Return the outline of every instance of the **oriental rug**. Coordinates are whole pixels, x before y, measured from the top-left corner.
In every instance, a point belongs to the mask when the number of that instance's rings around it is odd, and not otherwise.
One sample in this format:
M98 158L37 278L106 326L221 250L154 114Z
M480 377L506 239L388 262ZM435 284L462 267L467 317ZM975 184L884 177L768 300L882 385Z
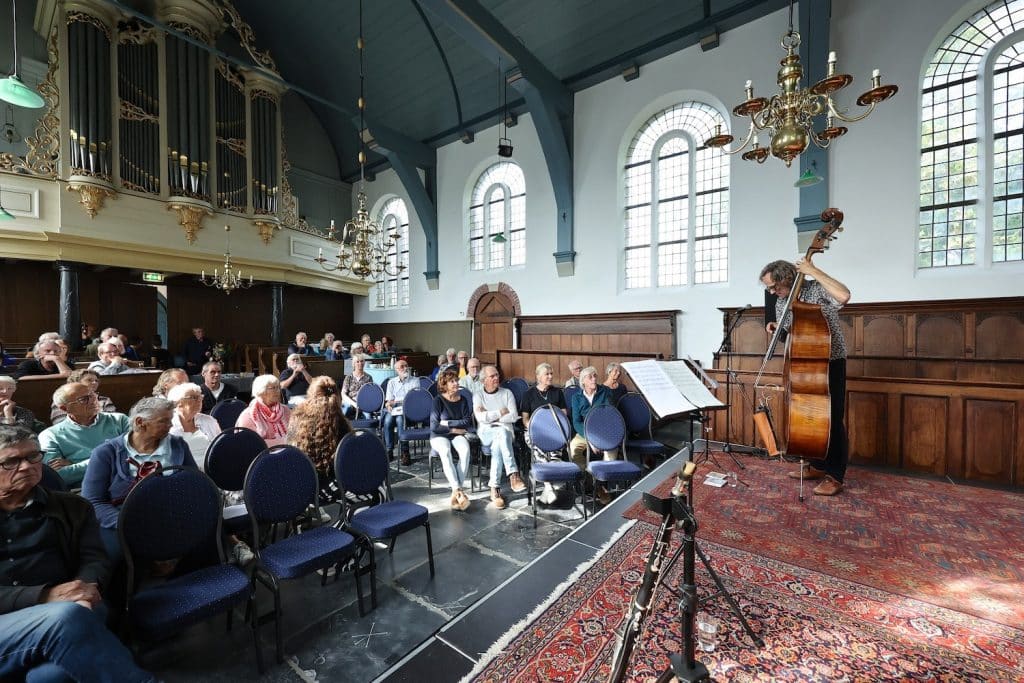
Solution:
M702 484L709 470L734 469L727 454L716 453L718 463L700 465L694 479L694 501L700 526L696 537L893 593L1018 628L1024 625L1024 494L856 468L848 469L843 493L834 497L813 496L811 489L816 482L805 482L805 503L797 499L798 482L785 476L795 465L740 455L746 470L735 469L746 486L716 488ZM638 503L625 513L628 518L642 517L653 524L660 521ZM666 497L675 481L674 476L655 489L655 495Z
M755 650L722 597L701 603L700 610L718 617L722 623L714 653L697 653L715 680L746 681L1020 681L1024 662L1024 631L879 589L715 543L701 544L766 647ZM541 612L486 653L468 680L493 683L607 681L620 629L641 578L656 528L638 521ZM677 587L684 563L680 560L669 568L632 657L628 681L652 681L667 665L669 655L680 650L682 639L676 597L667 589ZM699 560L697 566L698 595L709 597L715 588Z

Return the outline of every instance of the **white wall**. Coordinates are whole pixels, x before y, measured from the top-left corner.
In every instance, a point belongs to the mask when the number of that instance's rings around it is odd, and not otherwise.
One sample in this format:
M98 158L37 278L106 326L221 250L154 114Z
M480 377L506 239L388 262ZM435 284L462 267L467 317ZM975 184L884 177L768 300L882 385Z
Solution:
M496 130L481 131L473 144L452 143L438 151L439 290L428 291L424 280L423 235L410 203L411 308L397 311L370 311L366 298L356 298L356 324L462 319L471 293L481 284L506 282L520 294L523 316L604 311L680 309L678 352L709 361L723 334L720 307L763 302L757 274L767 260L798 257L797 234L792 220L798 213L797 171L772 158L759 166L732 156L729 283L635 292L622 290L621 264L623 203L620 173L626 149L638 127L652 114L683 99L702 99L726 112L741 100L744 81L752 78L759 95L773 94L787 12L781 11L723 35L720 47L704 54L696 46L642 67L640 79L627 83L618 77L575 94L574 166L576 275L559 279L555 270L554 198L536 134L528 115L509 131L527 186L527 267L502 271L469 272L466 221L467 196L480 172L496 159ZM831 49L838 51L840 69L853 74L856 82L839 100L851 106L874 68L881 68L885 82L897 83L902 91L864 121L850 125L850 133L832 148L827 176L831 205L844 210L846 229L831 250L815 261L850 286L855 302L1024 295L1024 268L1020 263L918 272L915 268L918 189L919 84L923 66L942 37L983 3L972 2L966 10L955 0L833 0ZM372 205L393 194L409 200L396 176L388 171L366 186Z

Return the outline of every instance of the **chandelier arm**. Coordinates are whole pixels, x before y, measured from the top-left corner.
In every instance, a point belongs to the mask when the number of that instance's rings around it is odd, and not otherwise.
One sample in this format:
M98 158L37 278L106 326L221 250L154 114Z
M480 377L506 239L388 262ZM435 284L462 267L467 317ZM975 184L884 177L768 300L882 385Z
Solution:
M810 138L816 146L822 149L828 149L831 143L834 138L821 138L818 134L816 130L810 129Z
M830 115L844 122L850 123L862 120L871 114L875 108L877 103L873 102L866 107L862 114L855 116L849 116L838 110L835 105L832 99L828 97L828 109Z
M746 136L740 145L731 150L724 146L716 148L725 153L731 155L741 152L748 146L755 133L755 126L752 120Z

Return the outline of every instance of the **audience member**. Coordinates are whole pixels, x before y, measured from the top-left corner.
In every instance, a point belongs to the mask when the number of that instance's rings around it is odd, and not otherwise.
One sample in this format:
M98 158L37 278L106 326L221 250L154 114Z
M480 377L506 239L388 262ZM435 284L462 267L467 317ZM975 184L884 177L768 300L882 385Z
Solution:
M592 408L603 405L611 405L612 392L609 388L597 382L597 370L591 365L580 371L581 391L573 395L571 410L573 426L576 432L570 443L570 451L573 462L582 470L586 471L590 452L598 452L590 446L585 437L585 424L586 418ZM611 499L606 489L599 485L595 489L595 494L604 505ZM604 452L604 459L609 460L617 459L617 451Z
M280 375L279 380L289 405L296 405L304 398L308 390L309 385L313 378L305 364L303 354L297 353L290 353L286 359L287 367Z
M500 376L496 366L489 365L482 368L483 389L473 395L473 406L478 427L477 432L483 445L491 448L491 464L489 484L492 502L497 509L505 508L505 501L500 492L500 482L503 465L513 492L519 493L527 488L518 471L513 448L514 439L513 426L518 418L516 411L515 398L510 390L500 387Z
M404 400L409 391L420 386L418 380L409 373L408 361L400 358L395 364L396 376L391 378L387 383L385 398L383 422L383 433L385 446L390 458L393 454L395 443L395 432L404 428ZM411 465L408 443L401 445L401 465Z
M97 353L99 359L91 363L87 368L101 375L113 375L120 374L130 369L125 360L119 353L119 348L114 344L110 342L106 342L99 345Z
M568 369L570 370L571 376L564 384L564 388L575 387L580 387L580 373L583 367L582 363L579 360L575 359L568 363Z
M461 387L468 389L472 394L482 389L483 384L480 375L481 363L480 359L474 356L467 361L466 368L467 374L459 379L459 383Z
M287 437L288 443L302 450L312 461L317 471L321 493L320 504L325 505L336 501L330 485L334 479L333 458L339 442L352 428L342 414L336 381L328 376L318 376L311 382L306 400L293 410L288 426Z
M110 413L119 412L111 399L105 396L99 395L100 375L94 371L85 368L74 370L68 377L66 383L83 383L94 393L96 393L101 412ZM67 413L55 403L51 403L50 424L55 425L68 417Z
M173 386L190 381L184 370L177 368L172 368L164 371L160 374L154 387L152 393L153 397L166 398L168 392Z
M437 356L437 365L432 371L430 377L432 381L436 382L437 378L441 372L449 367L446 354L441 354Z
M293 343L288 346L288 354L309 355L313 354L313 350L307 345L308 340L308 336L305 332L301 331L295 335L295 339Z
M17 388L17 379L6 375L0 375L0 424L8 426L19 425L34 432L35 417L31 410L17 405L13 398Z
M358 355L353 354L352 359L352 374L345 376L343 381L341 397L346 416L347 415L358 415L356 398L360 389L364 386L373 382L372 377L364 371L365 361L366 357L364 354Z
M131 652L106 628L102 592L109 577L110 563L102 545L95 515L87 502L76 495L48 490L39 485L42 477L42 455L34 434L20 427L0 427L0 527L9 559L0 565L0 680L43 680L42 670L51 675L46 680L141 682L155 679L135 665Z
M612 405L616 405L621 397L628 393L626 387L621 381L621 366L616 362L609 362L606 367L606 378L603 384L611 390L611 401Z
M220 363L216 361L209 361L203 365L202 371L203 383L201 387L202 397L202 413L208 414L217 403L236 398L237 392L230 386L222 382L222 368Z
M183 438L198 468L205 470L205 460L207 451L211 442L222 431L216 419L201 412L203 394L199 385L189 382L171 387L166 399L175 405L170 434Z
M160 469L176 466L197 468L185 440L169 434L172 425L174 405L165 398L146 397L133 404L129 415L130 429L125 433L106 440L92 451L82 484L82 496L92 503L101 528L100 534L109 556L116 561L122 556L117 530L120 506L139 478L140 469L146 470L153 466L146 463L157 463Z
M101 343L106 342L113 338L117 338L119 334L119 329L112 327L108 327L103 329L100 333L99 337Z
M169 351L163 347L162 339L160 335L153 335L151 339L149 358L151 367L159 369L168 369L171 360Z
M192 330L193 336L188 339L184 346L183 353L185 361L185 370L190 375L199 373L203 364L212 358L213 353L214 343L211 339L205 337L205 333L203 327L197 327Z
M536 384L528 389L523 398L522 403L519 407L525 431L525 440L530 443L529 433L528 429L531 416L539 409L549 405L559 409L563 414L567 414L567 407L562 389L552 384L553 374L553 368L548 362L542 362L536 368ZM554 489L550 483L545 483L544 490L538 501L549 504L555 502L556 498ZM546 458L547 454L537 452L537 456Z
M381 338L379 346L381 352L389 354L396 352L397 350L394 346L393 340L390 336L386 336L386 335Z
M458 374L459 379L465 377L468 373L467 365L469 357L468 352L461 350L457 352Z
M456 351L453 347L449 347L445 353L445 357L447 365L454 368L458 368L458 363L456 357Z
M259 434L269 446L275 446L286 442L290 413L289 408L281 402L281 387L279 379L271 375L260 375L254 379L252 387L253 398L248 406L239 416L235 426L251 429Z
M0 362L3 366L16 365L19 361L19 360L7 354L5 346L3 340L0 340Z
M358 355L362 355L365 350L361 342L353 342L349 350L349 357L354 358Z
M136 342L130 342L128 336L122 333L117 336L118 338L123 358L127 360L137 361L141 361L142 357L138 354L138 350L132 345ZM141 347L141 339L136 337L138 345Z
M325 349L325 359L330 361L339 360L344 360L349 357L345 352L342 342L339 340L334 340L331 344L331 346Z
M473 409L466 397L459 392L458 376L455 370L449 369L440 374L437 381L438 393L434 400L430 421L431 434L430 443L432 449L437 452L446 478L451 489L450 507L454 510L464 511L469 507L470 501L464 490L468 476L471 452L470 437L475 438ZM457 465L453 461L452 449L458 453L459 461ZM499 504L500 494L496 500L491 494L497 508L503 507L504 503ZM497 461L497 456L492 447L492 463ZM389 390L394 380L389 381Z
M39 438L47 465L54 469L70 487L78 486L83 480L93 450L107 440L125 433L130 427L129 419L121 413L101 412L96 393L84 382L65 384L57 388L53 395L53 403L64 411L67 418L41 432Z
M372 338L370 334L364 333L361 337L360 341L362 348L366 351L372 343Z
M24 361L19 365L15 377L19 378L27 376L48 375L54 375L60 377L67 377L73 369L66 363L66 351L54 340L44 340L36 343L33 348L33 358Z
M335 340L335 335L331 332L325 332L323 338L319 341L320 352L323 353L332 346Z
M91 344L96 332L96 327L92 324L83 322L81 325L80 339L76 349L78 351L84 351L88 345Z

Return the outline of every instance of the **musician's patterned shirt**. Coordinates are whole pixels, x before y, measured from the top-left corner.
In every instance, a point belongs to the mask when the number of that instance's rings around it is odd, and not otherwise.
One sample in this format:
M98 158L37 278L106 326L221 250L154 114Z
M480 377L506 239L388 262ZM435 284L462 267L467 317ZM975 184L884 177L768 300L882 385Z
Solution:
M831 345L830 360L843 359L847 357L847 351L838 313L841 306L817 280L805 280L800 292L799 298L801 302L820 305L830 331ZM779 298L776 303L776 319L780 318L785 307L786 298ZM788 312L782 326L788 331L792 322L792 313Z

